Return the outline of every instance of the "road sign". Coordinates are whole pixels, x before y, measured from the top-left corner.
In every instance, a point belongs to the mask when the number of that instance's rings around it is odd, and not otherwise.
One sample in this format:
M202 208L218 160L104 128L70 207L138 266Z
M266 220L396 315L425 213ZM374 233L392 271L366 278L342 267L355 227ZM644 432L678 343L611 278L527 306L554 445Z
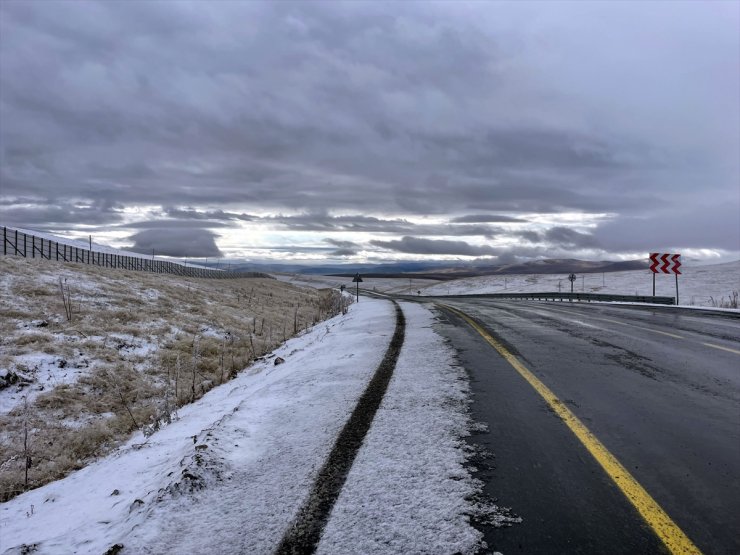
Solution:
M676 304L679 305L679 300L678 277L681 273L680 269L681 265L680 259L681 255L679 254L661 253L652 253L649 255L650 265L650 269L653 275L653 296L655 296L655 275L658 273L671 274L671 273L675 274L676 290Z
M571 294L573 293L574 285L574 283L577 278L575 274L573 273L571 273L568 277L568 278L571 283Z
M659 253L650 253L650 260L651 261L650 270L654 273L675 274L680 275L681 273L680 269L681 265L680 258L681 254L671 254L667 253L663 254Z
M359 302L359 283L363 281L359 273L356 273L353 279L353 282L357 284L356 287L356 301Z

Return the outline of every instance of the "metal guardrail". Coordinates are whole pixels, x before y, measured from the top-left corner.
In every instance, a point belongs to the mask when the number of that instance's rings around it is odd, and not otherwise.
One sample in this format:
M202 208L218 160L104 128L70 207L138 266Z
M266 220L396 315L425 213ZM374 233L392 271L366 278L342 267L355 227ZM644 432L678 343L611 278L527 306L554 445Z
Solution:
M539 292L537 293L499 293L479 294L457 295L439 295L434 297L443 298L468 298L473 297L528 300L576 301L582 301L589 302L593 301L610 302L631 302L646 303L668 305L675 305L675 298L662 296L646 296L582 293Z
M230 279L248 277L258 277L255 272L235 272L226 270L191 267L178 262L103 252L90 249L85 249L28 234L3 226L2 231L2 254L61 261L88 264L107 268L168 274L190 277L218 279Z

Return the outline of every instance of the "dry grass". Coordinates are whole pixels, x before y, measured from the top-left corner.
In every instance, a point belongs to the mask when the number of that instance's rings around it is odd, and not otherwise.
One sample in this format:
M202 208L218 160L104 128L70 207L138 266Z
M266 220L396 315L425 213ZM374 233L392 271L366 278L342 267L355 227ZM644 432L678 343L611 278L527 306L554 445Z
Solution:
M139 428L150 434L169 422L178 407L197 399L213 387L232 378L256 358L270 352L283 341L343 309L337 291L302 289L270 279L208 280L112 270L90 266L0 256L0 378L16 373L36 381L26 385L0 380L0 396L5 396L5 408L14 396L15 407L0 413L0 501L57 479L109 452ZM57 384L40 381L42 370L32 363L41 352L59 368L76 373L77 379ZM69 292L70 320L60 291L59 278ZM31 458L27 485L24 480L27 456ZM27 410L20 400L25 396L29 399ZM28 444L24 449L24 434L28 432Z
M737 309L739 306L739 301L740 293L737 291L732 291L728 297L726 301L724 297L717 299L713 298L715 297L710 297L710 302L711 306L721 308L728 308Z

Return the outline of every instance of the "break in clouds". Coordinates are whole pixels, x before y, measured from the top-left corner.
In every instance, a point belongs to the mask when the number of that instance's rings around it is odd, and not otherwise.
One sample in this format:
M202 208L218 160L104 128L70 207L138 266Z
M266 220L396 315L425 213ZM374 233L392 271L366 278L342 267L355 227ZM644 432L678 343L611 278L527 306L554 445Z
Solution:
M545 257L612 258L642 256L653 250L687 250L699 258L729 259L740 255L740 6L736 3L620 3L147 2L7 1L0 3L0 215L3 223L69 235L94 233L120 245L177 256L257 256L349 260Z

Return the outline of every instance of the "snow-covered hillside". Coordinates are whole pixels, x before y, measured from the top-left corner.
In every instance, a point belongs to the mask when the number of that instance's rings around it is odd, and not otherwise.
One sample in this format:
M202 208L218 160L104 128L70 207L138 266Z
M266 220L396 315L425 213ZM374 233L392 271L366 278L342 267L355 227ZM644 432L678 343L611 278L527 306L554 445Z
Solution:
M406 294L427 296L468 294L570 291L570 284L566 275L533 274L529 275L507 275L485 276L444 281L410 278L381 278L365 277L360 285L362 289L387 293ZM730 263L704 266L684 266L678 280L680 305L688 306L726 306L732 303L733 295L740 291L740 261ZM620 272L589 274L579 274L574 285L574 292L604 293L628 295L652 295L652 273L647 269ZM343 285L354 292L355 285L350 278L295 275L276 275L277 279L304 286L322 287ZM656 296L676 296L675 276L658 274L656 278Z

